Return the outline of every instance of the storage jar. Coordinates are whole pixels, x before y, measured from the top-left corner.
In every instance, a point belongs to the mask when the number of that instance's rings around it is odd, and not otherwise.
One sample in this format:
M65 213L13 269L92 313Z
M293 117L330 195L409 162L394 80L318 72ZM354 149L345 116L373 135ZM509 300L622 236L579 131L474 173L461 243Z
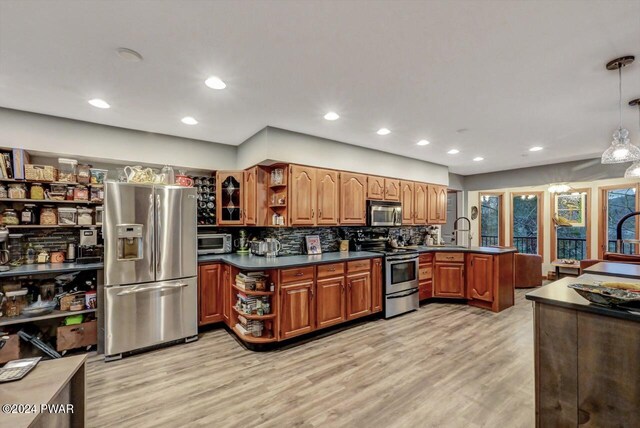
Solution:
M9 185L8 194L9 198L12 199L26 199L27 197L27 192L25 184L21 183L15 183Z
M77 160L73 159L59 158L58 160L59 164L58 175L58 181L63 182L76 182L76 176Z
M4 184L0 184L0 199L4 199L8 198L8 192L7 188Z
M90 165L80 164L77 167L77 182L81 184L89 184L91 180L91 175L90 171L91 167Z
M23 210L22 210L20 219L22 224L29 225L33 225L37 224L36 207L34 204L25 204Z
M61 207L58 210L58 225L77 225L77 208Z
M92 217L93 210L90 208L77 208L77 224L80 225L92 225L93 223L93 215Z
M42 184L40 183L34 183L31 185L30 192L30 199L37 200L43 200L45 199L44 188Z
M16 209L11 209L7 208L2 212L2 216L1 223L4 225L18 225L19 223L19 219L15 210Z
M90 171L90 180L92 184L103 184L106 179L107 174L108 170L103 169L91 168Z
M58 224L58 216L57 209L53 206L49 205L45 205L41 210L40 215L40 225L54 225Z
M89 195L88 188L85 186L76 186L74 189L74 200L77 201L88 201L89 199Z
M93 202L103 202L104 198L104 188L102 187L91 187L91 192L90 201Z
M50 189L47 194L48 198L48 199L60 201L65 200L66 190L66 186L63 184L51 184Z

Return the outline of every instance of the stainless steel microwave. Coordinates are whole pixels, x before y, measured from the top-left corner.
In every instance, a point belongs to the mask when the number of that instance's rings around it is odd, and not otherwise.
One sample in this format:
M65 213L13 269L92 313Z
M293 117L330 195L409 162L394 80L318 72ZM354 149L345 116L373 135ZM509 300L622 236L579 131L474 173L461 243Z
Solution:
M395 202L375 201L369 200L367 203L367 226L384 226L388 227L393 226L402 226L402 207L400 202Z
M206 233L202 234L198 234L197 238L198 244L198 254L215 254L228 253L232 252L232 234Z

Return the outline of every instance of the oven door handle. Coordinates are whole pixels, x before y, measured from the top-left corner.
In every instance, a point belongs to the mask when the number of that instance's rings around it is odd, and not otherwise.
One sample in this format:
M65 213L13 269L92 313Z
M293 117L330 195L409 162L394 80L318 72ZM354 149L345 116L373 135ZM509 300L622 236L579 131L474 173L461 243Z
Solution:
M398 256L394 256L394 258L387 258L387 263L391 265L394 265L400 263L414 262L418 262L418 258L414 256L404 256L406 257Z
M402 298L410 296L419 292L420 291L416 288L406 294L400 295L387 296L386 298L389 299L393 299Z

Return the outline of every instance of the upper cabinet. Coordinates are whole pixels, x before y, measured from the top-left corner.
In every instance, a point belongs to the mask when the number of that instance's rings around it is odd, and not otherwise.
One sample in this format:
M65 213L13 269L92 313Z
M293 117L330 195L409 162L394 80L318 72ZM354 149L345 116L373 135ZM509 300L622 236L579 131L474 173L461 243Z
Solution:
M316 225L339 225L339 175L337 171L331 170L319 169L316 171L317 191L317 217Z
M293 226L312 226L316 224L316 170L315 168L296 165L290 165L290 204L289 208L290 216L290 224Z
M383 200L385 192L385 180L383 177L373 176L367 176L367 199L376 200Z
M414 183L414 212L415 210L414 222L416 225L421 224L427 224L428 198L428 185L421 183Z
M257 225L257 220L258 202L257 197L258 189L257 180L258 168L257 166L244 171L243 189L244 199L243 216L245 225Z
M385 178L384 183L385 181L385 190L384 199L388 201L400 201L400 180Z
M402 181L400 184L400 192L402 208L402 225L410 225L414 223L414 183L412 182Z
M340 175L340 224L347 225L364 225L366 222L366 206L367 184L367 176L361 174L357 174L342 172Z
M428 185L428 203L427 222L430 224L445 224L447 215L447 186L432 185Z
M216 209L216 214L218 221L218 225L240 225L244 224L243 211L244 197L243 193L244 183L244 171L218 171L216 174L216 196L217 200Z

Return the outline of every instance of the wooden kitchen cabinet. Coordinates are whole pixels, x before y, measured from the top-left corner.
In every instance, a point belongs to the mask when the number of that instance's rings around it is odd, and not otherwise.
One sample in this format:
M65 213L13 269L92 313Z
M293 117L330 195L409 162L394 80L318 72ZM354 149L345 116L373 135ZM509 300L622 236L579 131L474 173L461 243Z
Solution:
M415 214L414 219L414 224L426 224L428 215L428 185L421 183L414 183L414 210Z
M339 225L339 206L340 202L339 195L339 174L336 170L316 169L317 193L317 216L316 225Z
M244 193L244 207L243 209L244 225L257 225L258 205L258 186L257 182L258 166L245 170L243 174Z
M419 286L419 300L427 299L433 297L433 254L429 253L425 253L420 255L419 260L419 270L418 274Z
M313 331L315 327L314 281L303 281L286 285L281 285L280 290L280 339L285 339L293 337Z
M387 201L400 201L401 191L401 187L400 180L385 178L384 183L385 187L384 194L384 199Z
M381 312L383 308L383 281L382 258L375 258L373 260L371 278L371 309L373 313Z
M469 253L467 256L466 268L467 286L467 295L470 305L498 312L514 305L515 284L514 283L514 253L498 254L494 255Z
M222 306L222 299L223 300L221 284L221 263L205 264L199 266L198 273L198 281L199 325L203 325L223 321Z
M494 277L493 270L493 256L482 254L468 254L467 279L467 294L470 299L476 299L488 302L493 302L494 297L493 288L493 281Z
M383 177L373 176L367 176L367 199L376 200L383 200L385 193L385 180Z
M428 198L427 205L428 203L427 222L429 224L445 224L447 216L447 186L432 185L428 185Z
M218 171L216 174L216 216L218 225L244 225L244 220L243 210L244 208L244 171Z
M290 165L290 183L289 202L290 224L293 226L312 226L316 224L316 197L317 193L316 180L316 168L296 165Z
M228 325L230 324L230 315L232 303L231 302L231 286L232 282L231 271L231 266L224 264L221 271L222 279L222 317L224 322Z
M450 262L440 262L436 260L434 267L433 294L435 297L454 298L465 298L464 263Z
M322 328L341 323L346 321L346 304L345 281L344 275L340 275L332 278L318 279L316 285L316 290L317 294L316 301L316 328Z
M401 195L402 213L402 225L409 225L414 223L414 183L412 182L402 181L400 184L401 188L400 197Z
M348 274L346 278L347 284L347 320L358 318L367 315L371 313L371 275L370 271L351 274Z
M439 216L439 220L441 224L446 224L447 218L447 187L441 185L438 190L437 208Z
M342 172L340 175L340 224L345 225L364 225L366 222L366 205L367 183L367 176L361 174L357 174Z

